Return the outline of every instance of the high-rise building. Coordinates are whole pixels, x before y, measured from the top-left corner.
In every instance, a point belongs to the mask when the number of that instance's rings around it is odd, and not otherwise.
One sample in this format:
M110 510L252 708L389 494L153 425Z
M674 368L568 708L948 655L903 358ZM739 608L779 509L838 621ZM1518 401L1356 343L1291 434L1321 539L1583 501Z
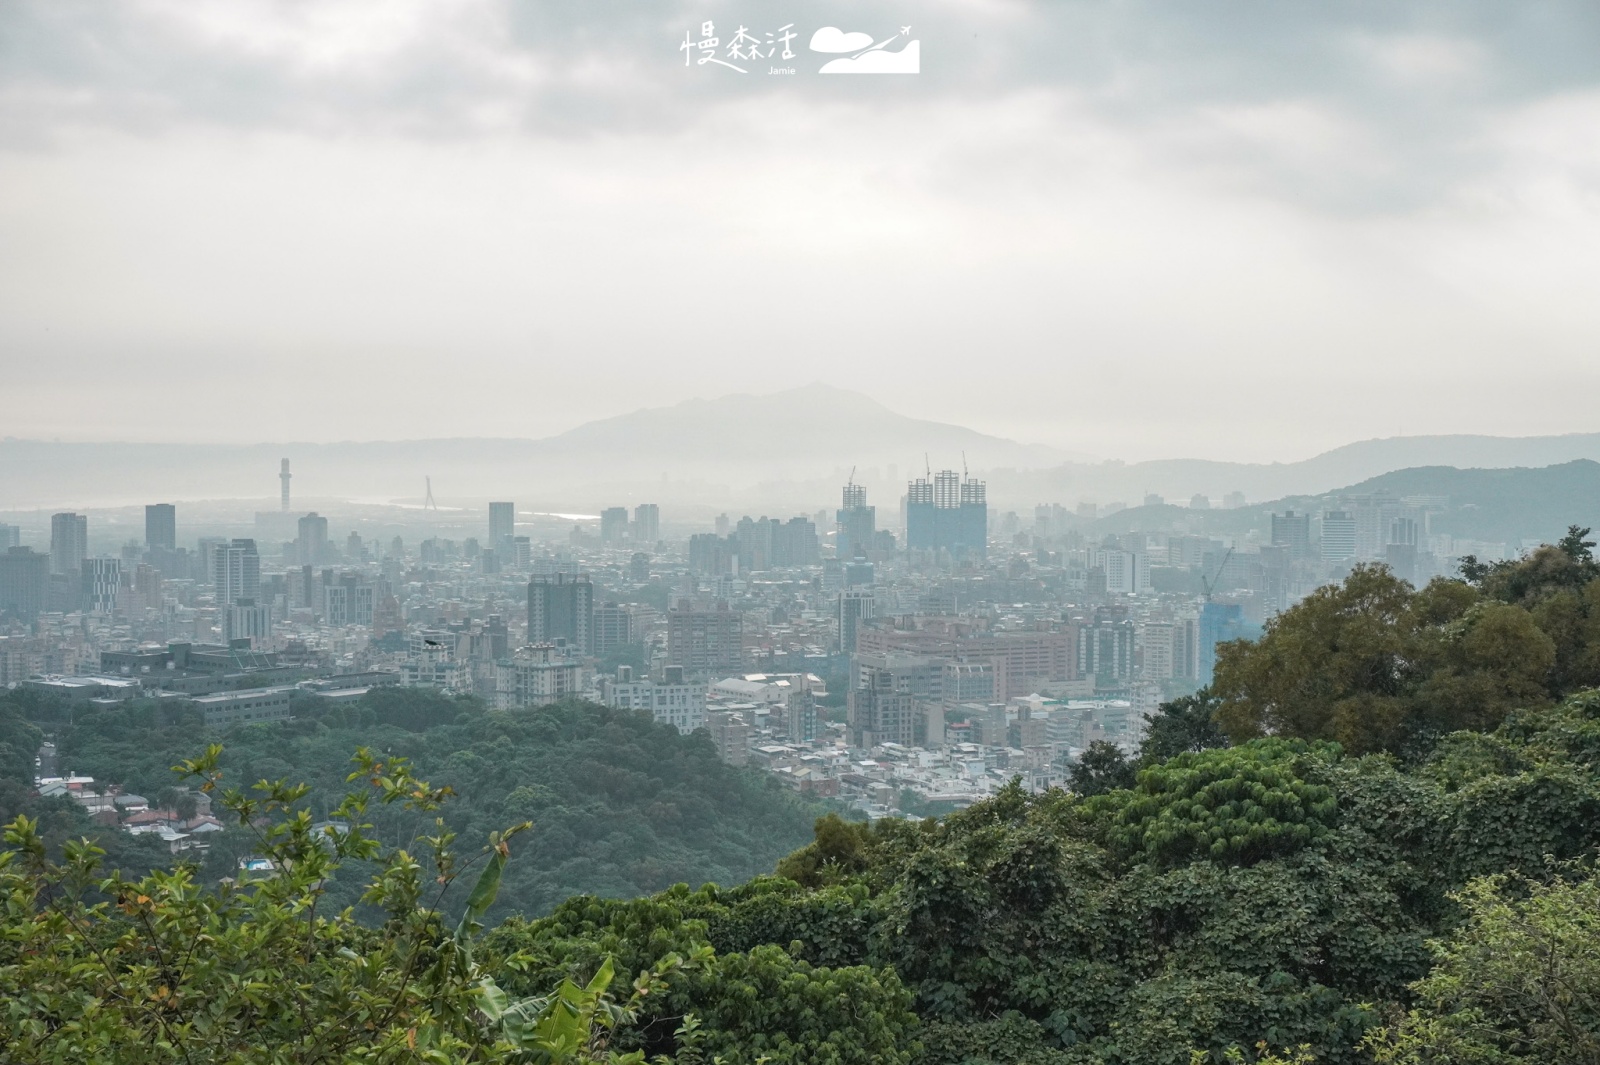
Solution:
M145 506L145 544L148 549L173 551L176 547L175 508L173 504L153 504Z
M613 601L594 607L593 618L593 653L598 656L606 655L633 642L632 629L632 613L629 608Z
M594 653L593 636L593 585L586 575L572 576L558 572L557 574L535 576L528 585L528 642L535 645L552 644L558 639L563 639L579 653L586 655Z
M627 535L629 515L626 507L610 507L601 511L601 540L605 543L621 543Z
M509 561L509 543L515 534L515 502L489 502L489 525L488 548L502 554L502 561Z
M256 543L253 539L237 538L225 544L219 544L213 549L211 572L215 601L219 607L229 606L243 599L258 600L260 592L260 561Z
M282 458L280 468L281 498L280 508L282 513L288 513L290 509L290 484L292 476L290 470L290 459Z
M711 609L696 609L686 600L679 600L677 607L668 611L668 661L692 674L718 673L724 675L741 671L743 664L743 615L730 609L726 601L718 601Z
M3 552L11 547L20 546L21 536L21 530L19 526L8 524L0 523L0 552Z
M1211 682L1216 662L1218 644L1247 637L1242 607L1235 603L1206 602L1201 609L1198 625L1197 677L1203 685Z
M837 630L841 654L855 654L858 646L858 636L863 618L871 617L874 604L874 594L870 589L848 589L839 594L836 609Z
M1311 558L1310 514L1297 514L1291 509L1282 514L1271 514L1271 545L1286 548L1291 559L1298 560Z
M836 514L836 529L835 552L836 557L847 560L860 555L869 555L872 550L875 530L875 508L868 505L865 487L851 483L843 488L842 505Z
M64 575L75 581L79 578L83 561L87 556L87 516L69 512L53 514L51 521L50 573L54 575Z
M31 621L46 608L46 592L49 575L50 557L26 547L12 546L0 554L0 617L8 617L23 621Z
M1124 686L1134 678L1135 627L1132 622L1103 611L1098 611L1092 623L1078 629L1078 668L1084 675L1093 675L1097 689L1109 689Z
M327 561L328 551L328 520L312 511L299 519L298 526L297 552L300 565L320 565Z
M228 606L224 618L225 639L230 643L235 640L249 639L253 648L262 648L271 635L271 610L267 604L245 596Z
M371 626L378 599L378 590L375 585L363 579L359 574L347 573L336 581L325 581L323 585L323 618L326 625L338 627L352 625Z
M633 523L631 532L634 542L644 544L653 544L660 538L659 515L658 504L648 503L635 506L633 514Z
M911 550L945 550L955 559L986 557L988 526L985 482L970 478L963 480L955 471L945 470L934 474L931 481L920 478L908 484L906 507L906 547Z
M870 672L847 693L849 742L852 746L864 748L890 743L911 747L914 743L917 716L915 695L896 690L894 675L887 671L875 670Z
M81 587L79 602L83 610L96 614L109 615L115 611L121 579L121 560L117 558L100 557L86 559L82 562L80 571Z
M1324 513L1321 524L1321 559L1326 562L1346 561L1355 557L1357 531L1355 519L1349 511L1329 511Z

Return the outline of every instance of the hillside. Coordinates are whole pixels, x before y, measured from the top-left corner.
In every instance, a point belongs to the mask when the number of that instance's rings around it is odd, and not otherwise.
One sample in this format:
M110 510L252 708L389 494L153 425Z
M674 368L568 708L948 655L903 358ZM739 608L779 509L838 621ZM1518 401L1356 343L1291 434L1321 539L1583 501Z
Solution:
M1319 495L1299 494L1236 509L1196 510L1173 504L1131 507L1083 525L1089 535L1138 531L1184 531L1199 534L1237 536L1270 531L1270 515L1288 510L1315 513L1335 506L1341 496L1387 492L1397 497L1424 495L1448 497L1447 505L1432 518L1432 531L1461 538L1505 543L1514 548L1522 541L1555 542L1570 524L1600 528L1600 462L1584 459L1541 468L1473 469L1433 466L1396 470Z
M171 766L202 753L209 742L224 743L223 770L234 786L284 778L306 781L326 797L343 792L352 752L361 747L411 759L420 775L456 793L446 813L451 827L469 839L525 818L535 823L523 861L509 874L497 912L541 914L575 893L628 897L659 891L675 883L738 883L770 868L779 857L804 841L820 807L801 801L769 775L724 765L705 736L686 737L636 714L580 703L512 713L488 713L472 699L451 700L421 689L374 690L356 708L319 713L311 701L296 704L297 721L212 735L172 710L148 704L78 713L59 738L63 766L151 797L172 783ZM219 878L251 839L230 833L209 859L208 869ZM380 810L379 822L387 832L413 833L418 825ZM360 880L351 876L333 894L342 904L354 903Z

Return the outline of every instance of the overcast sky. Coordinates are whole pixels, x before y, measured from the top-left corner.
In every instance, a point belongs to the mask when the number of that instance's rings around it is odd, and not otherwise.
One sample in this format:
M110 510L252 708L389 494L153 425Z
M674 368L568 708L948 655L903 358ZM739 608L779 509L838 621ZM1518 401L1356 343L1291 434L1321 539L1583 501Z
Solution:
M1592 3L1021 2L921 0L912 3L343 0L256 2L6 0L0 13L0 435L32 438L239 441L545 435L637 407L821 381L866 392L899 411L1104 456L1296 459L1356 438L1443 432L1526 434L1600 430L1600 7ZM921 74L822 75L810 34L827 25L882 41L908 26L921 51ZM741 24L758 38L793 24L797 59L686 66L680 43L709 19L725 46Z

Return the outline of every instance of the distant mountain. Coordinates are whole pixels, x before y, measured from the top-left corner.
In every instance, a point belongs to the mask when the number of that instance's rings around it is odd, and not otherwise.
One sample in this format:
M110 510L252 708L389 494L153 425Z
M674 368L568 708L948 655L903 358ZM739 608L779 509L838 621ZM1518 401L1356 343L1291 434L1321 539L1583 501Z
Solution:
M1237 490L1253 501L1321 493L1393 471L1419 467L1532 467L1600 457L1600 433L1544 437L1434 436L1362 441L1295 463L1254 464L1178 459L1134 463L1085 461L1081 456L901 414L862 394L817 383L766 395L735 394L624 413L541 439L484 438L241 445L126 444L0 440L0 510L125 505L157 499L276 499L279 459L292 460L296 500L386 499L421 501L426 476L440 505L476 505L493 496L560 510L649 501L678 506L780 510L832 504L852 467L876 505L892 509L926 458L935 469L967 467L988 480L991 506L1027 512L1035 503L1140 503L1151 492L1182 506L1196 492L1216 499Z
M1522 541L1555 542L1573 524L1600 529L1600 461L1579 460L1538 468L1476 469L1430 466L1391 471L1321 495L1297 495L1242 508L1199 510L1169 504L1129 508L1084 524L1084 530L1092 536L1133 531L1183 531L1213 535L1245 536L1253 531L1263 536L1270 534L1270 514L1290 509L1313 513L1336 506L1341 497L1386 492L1396 496L1444 496L1445 506L1430 518L1431 531L1461 538L1508 544L1514 551Z
M1225 494L1237 491L1254 501L1325 493L1394 471L1428 467L1481 468L1543 467L1583 459L1600 461L1600 433L1518 438L1465 435L1387 438L1357 442L1293 463L1253 464L1190 459L1157 460L1137 463L1067 463L1048 470L990 473L989 496L1010 506L1026 506L1036 502L1079 502L1141 504L1147 494L1161 495L1167 501L1184 507L1196 493L1220 502Z
M691 502L727 506L750 500L757 485L773 485L769 494L786 503L832 500L852 467L882 497L929 456L938 467L987 467L1036 468L1059 464L1075 455L976 432L963 427L901 415L859 393L815 384L766 395L732 395L651 408L596 421L545 439L461 439L242 445L129 444L0 441L0 510L45 506L108 506L156 499L275 498L279 459L291 459L295 498L421 498L426 475L440 504L502 497L592 508L624 501Z

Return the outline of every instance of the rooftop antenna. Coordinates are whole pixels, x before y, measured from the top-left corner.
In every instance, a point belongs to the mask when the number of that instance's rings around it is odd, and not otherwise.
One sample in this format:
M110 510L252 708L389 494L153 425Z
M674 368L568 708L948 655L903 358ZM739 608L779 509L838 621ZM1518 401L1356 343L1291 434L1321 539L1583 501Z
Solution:
M424 504L424 509L438 510L431 488L431 476L425 476L426 492Z

